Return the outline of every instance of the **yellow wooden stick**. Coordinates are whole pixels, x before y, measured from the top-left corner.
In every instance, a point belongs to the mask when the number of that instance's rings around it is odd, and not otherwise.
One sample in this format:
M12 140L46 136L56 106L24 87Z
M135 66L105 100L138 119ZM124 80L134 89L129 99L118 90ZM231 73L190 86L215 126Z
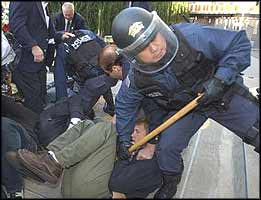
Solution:
M134 151L138 148L143 145L148 141L160 133L167 128L172 124L185 115L193 109L198 105L198 101L203 95L203 93L201 93L193 100L184 107L171 117L155 129L152 131L141 140L138 142L132 145L128 150L130 153Z

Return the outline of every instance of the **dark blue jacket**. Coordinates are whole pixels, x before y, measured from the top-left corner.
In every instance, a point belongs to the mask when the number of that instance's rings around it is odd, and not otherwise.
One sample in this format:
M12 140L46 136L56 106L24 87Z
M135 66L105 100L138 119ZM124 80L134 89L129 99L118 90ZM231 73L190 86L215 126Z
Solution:
M173 26L180 30L192 47L203 52L208 58L215 60L218 64L218 68L215 74L216 77L222 80L229 85L238 80L242 80L242 77L240 77L239 72L246 68L250 65L250 53L251 47L249 39L248 39L245 31L232 31L220 29L195 23L181 23ZM134 82L133 71L131 68L127 77L123 82L119 91L116 97L116 127L121 141L128 143L130 140L130 136L134 127L138 109L144 97L139 91ZM176 93L180 87L180 85L169 66L163 70L152 75L153 79L157 80L167 88L169 92Z
M70 28L70 32L74 31L72 30L87 29L87 27L85 25L85 20L80 14L75 12ZM56 32L57 31L64 31L65 27L65 19L63 15L63 13L59 13L55 16L54 20L54 24Z
M38 63L34 62L34 58L32 52L32 46L37 45L46 53L49 38L54 38L55 32L51 19L49 22L49 26L48 30L41 2L35 2L11 1L9 7L10 11L9 20L10 29L14 34L15 37L22 46L22 56L20 61L17 67L24 71L32 72L36 72L46 66L42 63ZM58 39L61 35L56 35Z

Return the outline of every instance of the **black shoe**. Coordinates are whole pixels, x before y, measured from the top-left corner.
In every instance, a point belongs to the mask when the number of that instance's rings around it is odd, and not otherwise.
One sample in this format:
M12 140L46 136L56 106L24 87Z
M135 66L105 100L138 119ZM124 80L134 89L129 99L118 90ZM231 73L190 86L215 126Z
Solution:
M169 199L173 197L176 194L177 190L177 186L181 179L181 175L163 175L163 184L159 190L155 193L154 198L155 199Z
M163 184L159 190L155 193L154 198L155 199L169 199L173 197L176 194L177 190L177 186L180 182L181 181L182 173L184 169L183 159L182 161L181 159L181 173L177 174L173 174L169 175L163 173Z
M107 105L103 107L103 111L111 116L114 116L115 112L115 110L108 107L108 105Z
M85 115L87 119L94 120L94 119L96 115L95 116L95 112L92 108L88 113L85 114L87 115Z
M24 197L24 190L20 190L22 191L11 192L13 193L8 193L7 197L8 195L8 198L13 199L23 199Z

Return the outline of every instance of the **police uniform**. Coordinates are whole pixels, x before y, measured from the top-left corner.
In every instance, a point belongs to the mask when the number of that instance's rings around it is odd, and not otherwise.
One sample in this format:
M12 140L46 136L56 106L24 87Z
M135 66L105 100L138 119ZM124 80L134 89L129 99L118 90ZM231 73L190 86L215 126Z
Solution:
M83 103L85 112L89 112L98 100L102 94L110 110L114 111L114 105L111 87L115 86L117 81L113 79L106 75L103 71L97 64L97 56L102 48L106 45L105 42L92 32L88 30L79 30L74 32L76 36L68 39L64 41L64 43L59 45L57 55L57 64L63 65L66 71L71 71L80 87L79 93L85 102ZM66 77L63 75L58 79L66 82ZM59 87L59 84L56 85Z
M175 194L177 189L176 185L180 182L181 176L183 169L183 164L181 153L187 146L192 137L208 118L211 118L230 130L246 142L254 146L256 151L259 152L259 109L258 104L243 83L243 80L239 73L250 65L250 51L251 47L245 31L230 31L202 25L195 23L182 23L170 26L169 32L172 32L168 37L173 37L172 41L165 36L167 43L167 47L173 40L175 43L162 59L163 60L171 54L173 56L161 65L144 65L138 61L136 55L150 43L158 32L164 36L163 28L158 28L156 24L160 21L154 20L154 16L150 13L138 8L129 8L122 11L114 20L112 27L112 35L115 42L119 47L123 54L127 55L136 65L130 71L116 98L116 126L121 142L127 146L129 146L130 136L135 124L135 117L137 113L137 108L145 97L152 98L157 105L162 108L162 112L155 114L164 116L162 122L164 122L198 95L196 93L204 91L206 94L216 86L220 86L218 94L209 97L213 101L201 103L199 108L191 112L170 126L161 133L161 137L159 142L156 146L156 154L160 168L163 173L163 186L155 196L157 198L169 198ZM125 20L124 17L131 19L128 25L123 25L120 20ZM133 43L124 41L124 37L131 39L130 34L133 34ZM128 26L128 33L124 32L123 27ZM166 187L172 187L172 191ZM152 20L149 18L153 16Z

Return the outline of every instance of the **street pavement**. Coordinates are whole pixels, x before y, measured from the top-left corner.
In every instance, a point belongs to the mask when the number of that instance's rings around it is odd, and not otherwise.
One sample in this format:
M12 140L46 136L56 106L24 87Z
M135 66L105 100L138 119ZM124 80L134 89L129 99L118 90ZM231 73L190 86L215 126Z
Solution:
M253 147L246 144L242 143L241 139L216 122L209 119L192 138L188 146L183 153L185 167L181 182L178 186L178 190L174 198L260 198L260 173L259 154L253 151ZM38 183L32 180L26 179L25 198L61 198L60 186L54 187ZM259 63L259 55L255 54L251 59L251 65L248 69L244 71L244 80L246 85L251 88L259 87L260 78ZM94 108L97 117L100 117L106 120L112 118L101 110L105 101L101 97ZM119 82L113 89L114 98L118 92L121 82ZM53 75L49 72L48 79L49 82L53 80ZM53 98L54 91L49 91L50 98ZM152 198L154 194L150 194L147 198Z

